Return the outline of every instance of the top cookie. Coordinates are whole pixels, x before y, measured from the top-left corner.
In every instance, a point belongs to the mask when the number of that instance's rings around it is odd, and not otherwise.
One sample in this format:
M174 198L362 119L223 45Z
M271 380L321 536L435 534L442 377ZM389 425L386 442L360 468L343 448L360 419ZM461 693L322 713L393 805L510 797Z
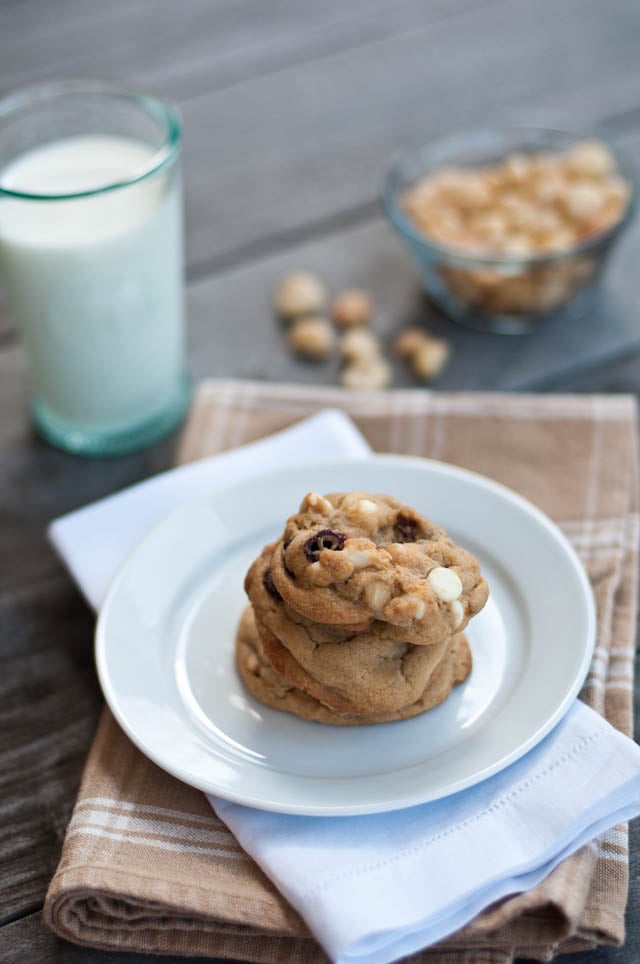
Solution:
M391 496L356 492L325 495L306 494L298 513L290 517L271 559L271 575L276 589L290 607L307 618L324 624L365 626L376 619L400 628L404 641L424 645L461 631L486 602L489 590L474 556L454 544L445 531Z

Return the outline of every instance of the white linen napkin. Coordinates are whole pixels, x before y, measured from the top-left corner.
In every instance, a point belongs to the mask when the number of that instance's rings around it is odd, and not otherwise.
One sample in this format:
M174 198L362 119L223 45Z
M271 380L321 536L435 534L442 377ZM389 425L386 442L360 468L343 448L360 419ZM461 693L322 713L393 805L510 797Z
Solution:
M383 964L425 947L453 933L497 899L532 888L565 857L616 824L640 814L640 748L586 706L577 702L561 724L524 758L490 779L444 800L392 813L344 818L311 818L268 813L209 797L214 810L300 914L331 959L342 964ZM339 412L325 412L267 439L169 472L54 521L48 530L51 540L90 603L98 608L121 561L155 522L185 499L226 486L261 470L304 462L321 450L325 456L362 456L369 448L350 421Z
M302 917L331 959L342 964L384 964L420 950L457 931L497 899L533 888L564 858L616 824L640 814L640 747L578 700L568 714L546 739L519 761L483 783L442 800L387 814L337 818L307 818L259 811L209 797L214 810Z

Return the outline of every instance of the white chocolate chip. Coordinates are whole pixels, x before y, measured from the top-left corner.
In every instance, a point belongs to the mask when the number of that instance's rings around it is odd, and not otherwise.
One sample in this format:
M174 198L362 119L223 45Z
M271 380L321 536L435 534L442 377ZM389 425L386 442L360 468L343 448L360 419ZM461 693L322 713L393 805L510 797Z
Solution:
M458 628L461 624L465 615L463 606L458 599L450 601L449 607L453 618L453 629Z
M341 508L346 512L352 515L360 513L362 504L366 502L370 502L371 500L361 497L361 493L354 492L346 495L342 502Z
M458 575L451 570L444 567L435 567L428 575L427 580L437 597L443 601L450 602L458 599L462 593L462 584Z
M360 550L355 549L351 550L345 550L343 554L350 560L355 571L360 570L374 563L376 559L374 552L371 550Z
M333 512L332 504L322 496L316 493L309 493L306 497L306 504L312 509L322 514L328 515Z
M423 599L416 595L410 594L404 597L403 602L403 608L407 615L416 620L420 620L424 617L426 610L426 605Z
M391 594L388 586L383 581L376 581L369 584L366 588L364 593L367 604L374 610L381 610L389 600Z
M361 499L357 504L357 511L366 514L377 513L377 508L376 504L372 501L368 499Z

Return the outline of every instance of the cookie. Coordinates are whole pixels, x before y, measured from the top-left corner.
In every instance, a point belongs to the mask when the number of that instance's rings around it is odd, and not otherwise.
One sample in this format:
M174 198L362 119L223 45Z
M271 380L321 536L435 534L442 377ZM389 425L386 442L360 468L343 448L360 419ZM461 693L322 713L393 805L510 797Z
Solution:
M258 618L256 613L256 626L260 639L262 655L284 680L307 693L331 709L344 713L369 716L398 710L418 700L428 685L431 677L448 649L449 639L429 647L418 647L396 641L387 644L396 650L385 660L367 652L368 647L355 637L354 644L333 644L333 652L342 655L339 650L357 648L357 652L345 653L342 662L346 667L341 679L337 673L332 674L338 685L329 685L302 665L291 652ZM329 666L329 658L322 663L325 668ZM421 663L418 673L414 664ZM411 659L412 651L418 659ZM408 673L405 681L403 670Z
M444 701L450 693L452 688L466 679L471 671L472 660L469 646L463 634L456 635L420 698L410 705L393 712L367 715L342 713L332 710L313 697L284 680L268 662L262 652L252 608L247 607L241 620L236 640L236 660L239 673L248 689L258 700L271 708L292 713L305 719L333 725L364 725L406 719L423 713Z
M310 492L302 501L299 512L288 519L283 536L276 544L271 560L271 577L274 587L290 608L312 621L339 626L381 621L400 628L403 641L425 646L461 631L486 602L489 590L474 556L452 542L445 531L391 496L352 492L321 496Z
M298 612L287 604L276 587L271 568L271 563L276 543L272 543L265 546L260 555L250 567L245 578L244 587L247 594L254 607L261 610L275 606L284 613L288 619L305 627L312 635L315 642L338 642L351 639L354 634L371 628L371 620L366 617L354 622L337 625L319 623ZM389 638L393 638L393 631L390 626Z
M374 622L374 631L347 634L338 628L314 623L301 617L297 622L280 597L274 591L269 576L269 546L249 569L246 582L248 595L253 605L266 657L278 672L295 685L336 709L343 709L345 699L349 705L346 709L366 713L395 710L417 700L423 691L431 674L444 654L448 639L429 646L418 646L381 635L387 624ZM315 685L320 684L328 689L325 696Z

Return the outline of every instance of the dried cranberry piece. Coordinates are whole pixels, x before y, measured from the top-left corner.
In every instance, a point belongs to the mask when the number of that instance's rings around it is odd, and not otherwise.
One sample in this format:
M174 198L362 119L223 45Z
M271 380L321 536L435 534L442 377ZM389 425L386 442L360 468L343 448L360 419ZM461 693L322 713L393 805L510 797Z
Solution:
M402 513L399 513L396 519L396 528L401 537L402 541L406 542L415 541L417 533L418 525L416 520Z
M282 601L282 597L275 584L272 573L271 568L265 570L263 577L263 584L266 590L278 601Z
M317 561L319 557L320 552L324 549L335 551L342 550L346 537L343 533L328 529L323 529L308 539L304 545L304 550L306 558L311 562Z

